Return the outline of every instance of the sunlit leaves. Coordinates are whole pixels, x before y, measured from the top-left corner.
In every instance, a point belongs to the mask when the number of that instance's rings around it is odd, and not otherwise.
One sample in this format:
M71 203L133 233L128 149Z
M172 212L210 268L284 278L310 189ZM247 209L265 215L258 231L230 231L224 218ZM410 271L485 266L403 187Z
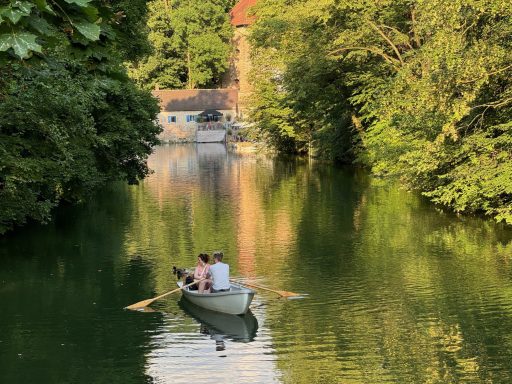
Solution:
M64 0L66 3L71 4L75 4L81 7L87 7L92 0Z
M27 12L17 8L8 8L1 11L1 17L8 18L13 24L17 24L23 16L26 16L30 14L30 10Z
M82 22L77 22L73 23L73 24L82 35L88 39L92 41L98 40L100 36L100 32L101 32L100 26L92 23L81 21Z
M36 36L32 34L28 33L14 33L9 35L5 34L0 36L0 51L6 51L10 48L12 48L17 56L24 59L29 58L32 51L37 52L41 52L41 46L36 41Z
M326 27L331 17L329 9L335 2L328 0L317 2L294 1L293 9L284 13L279 10L290 5L287 1L260 1L256 7L257 22L250 30L251 42L254 48L252 54L254 64L252 74L254 86L254 93L250 100L251 116L256 122L251 133L267 144L280 150L296 152L317 151L324 157L344 161L350 161L351 130L347 122L345 87L340 80L339 70L335 62L328 56L330 45L335 35Z
M102 30L102 24L107 28L106 22L115 16L100 2L92 0L67 0L57 3L49 3L44 0L23 1L17 0L11 2L4 6L0 7L0 36L3 42L4 52L9 51L20 59L27 59L31 57L33 52L42 53L43 46L52 48L56 40L50 40L45 38L58 32L63 36L70 35L70 27L74 28L85 38L80 42L86 45L99 41ZM98 11L102 6L102 12ZM36 42L32 37L35 36Z
M154 49L150 56L135 67L130 69L130 75L142 86L149 89L153 88L157 84L163 88L192 88L218 86L222 76L228 66L228 61L231 50L231 40L232 32L227 11L232 2L211 0L179 1L153 0L149 2L150 16L148 21L149 39Z
M255 69L255 117L264 132L273 129L266 116L270 110L277 117L276 108L284 111L291 107L295 111L281 123L284 137L291 122L294 132L311 133L317 147L321 148L333 137L321 135L337 116L338 122L347 114L351 114L353 125L347 127L356 145L351 149L356 153L358 162L368 165L378 174L398 176L408 187L421 190L437 202L460 212L482 212L512 224L512 179L508 165L512 156L512 143L507 138L512 128L507 125L512 119L512 49L512 2L504 0L394 0L374 1L352 0L326 2L261 0L257 8L258 20L252 32L253 46L267 48L263 51L257 50L256 58L275 49L277 58ZM272 63L281 71L279 88L261 76ZM329 84L347 92L331 98L331 104L322 101L331 88ZM318 92L317 86L325 76L329 79L324 94ZM333 113L339 97L344 97L347 102L343 108ZM275 104L280 99L278 89L286 92L286 103ZM288 7L285 13L279 11L284 6ZM331 65L319 65L323 60Z

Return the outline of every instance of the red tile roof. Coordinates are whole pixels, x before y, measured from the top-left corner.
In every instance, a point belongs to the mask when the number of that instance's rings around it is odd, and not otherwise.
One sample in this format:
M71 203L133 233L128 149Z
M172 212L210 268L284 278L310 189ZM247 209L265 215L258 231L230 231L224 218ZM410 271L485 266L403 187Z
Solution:
M207 109L224 110L233 110L237 109L238 99L238 89L192 89L190 90L155 90L151 93L156 97L160 99L160 103L161 111L203 111Z
M240 0L233 8L230 12L231 20L231 24L236 27L244 26L252 24L256 18L253 16L248 16L248 12L250 7L254 6L258 0Z

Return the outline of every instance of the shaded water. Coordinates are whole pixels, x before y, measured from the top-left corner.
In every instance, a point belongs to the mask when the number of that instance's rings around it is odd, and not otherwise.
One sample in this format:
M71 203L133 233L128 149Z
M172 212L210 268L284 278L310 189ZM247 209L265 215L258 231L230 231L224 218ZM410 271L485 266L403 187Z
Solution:
M159 146L149 162L155 173L139 186L115 184L84 207L60 209L51 225L26 229L0 240L0 383L460 383L512 383L512 230L475 218L458 218L435 209L417 196L353 171L300 160L275 160L259 157L239 157L226 151L222 145ZM176 279L171 272L172 266L193 266L197 253L223 249L233 274L277 289L309 293L305 300L283 300L270 293L259 292L245 318L215 316L182 301L179 294L155 303L153 312L141 313L122 310L125 305L173 289Z

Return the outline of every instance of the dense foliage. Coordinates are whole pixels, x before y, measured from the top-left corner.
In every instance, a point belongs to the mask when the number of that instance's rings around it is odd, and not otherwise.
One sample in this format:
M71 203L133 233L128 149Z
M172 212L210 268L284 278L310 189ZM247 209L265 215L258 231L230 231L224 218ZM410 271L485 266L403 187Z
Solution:
M345 161L350 160L371 166L375 174L398 176L408 187L419 189L436 202L460 212L482 212L512 224L512 2L505 0L427 0L387 0L378 2L361 0L261 0L256 9L258 20L252 31L255 67L254 80L256 92L253 105L255 120L259 122L255 133L281 150L317 150L318 154ZM287 5L287 13L278 12Z
M139 20L145 13L145 2L72 0L44 2L46 1L12 1L0 9L1 20L0 37L0 132L0 234L31 219L44 222L49 219L52 208L64 200L74 202L83 200L97 187L109 180L124 179L134 184L148 173L146 161L160 129L154 122L158 109L157 103L148 92L137 89L124 72L123 60L133 60L141 57L147 45L143 37L145 24ZM128 38L134 41L134 45L124 45Z
M148 26L150 30L149 39L153 47L152 54L145 59L130 68L130 74L142 86L148 89L153 88L157 85L163 88L192 88L217 86L221 84L222 75L227 68L231 51L230 41L232 34L228 11L233 4L233 0L151 0L149 4L149 15Z

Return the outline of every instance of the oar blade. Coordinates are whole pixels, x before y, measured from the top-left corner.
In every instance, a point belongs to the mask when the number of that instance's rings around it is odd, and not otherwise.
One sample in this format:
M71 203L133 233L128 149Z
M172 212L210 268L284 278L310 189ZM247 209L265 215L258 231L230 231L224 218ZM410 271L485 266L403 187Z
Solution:
M303 294L295 293L296 292L284 291L276 291L280 296L286 298L293 297L297 297L304 296Z
M141 301L131 305L130 305L124 308L126 309L133 310L137 310L148 306L155 300L153 299L148 299Z
M149 306L150 304L159 299L167 296L173 293L180 291L185 288L191 286L200 282L201 281L205 280L205 278L203 278L186 285L183 285L180 287L171 291L165 293L153 298L144 300L136 303L129 306L125 307L125 309L136 310Z

